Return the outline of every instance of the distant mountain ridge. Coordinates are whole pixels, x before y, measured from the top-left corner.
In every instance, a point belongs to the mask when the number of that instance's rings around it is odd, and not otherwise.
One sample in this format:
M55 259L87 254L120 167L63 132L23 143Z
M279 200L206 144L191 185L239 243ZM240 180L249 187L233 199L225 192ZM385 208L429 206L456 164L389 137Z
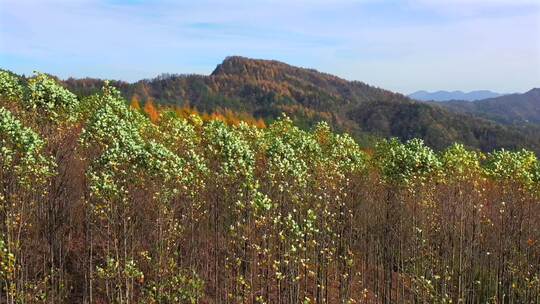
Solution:
M418 91L408 95L412 99L424 101L438 101L440 102L445 101L458 100L471 101L480 100L484 99L497 97L505 95L487 90L478 90L469 92L457 91L442 91L431 92L425 91Z
M210 112L220 108L247 113L270 122L285 112L299 126L306 129L313 127L318 121L327 121L337 132L348 132L362 144L368 145L380 137L397 137L403 140L414 138L422 138L427 144L436 149L442 149L456 142L460 142L472 147L487 151L500 148L512 149L525 148L540 152L540 131L502 125L485 119L477 118L467 113L456 113L439 105L415 101L401 94L374 87L359 81L350 81L311 69L299 68L279 61L254 59L236 56L228 57L209 75L166 75L133 83L114 82L127 99L136 98L144 102L151 99L161 104L182 106L187 104L201 111ZM103 81L98 79L68 79L64 83L71 90L81 95L87 95L99 90Z
M540 88L535 88L523 94L513 94L471 102L463 101L450 101L441 104L452 110L459 112L472 114L502 123L507 124L525 124L529 123L536 124L540 124Z

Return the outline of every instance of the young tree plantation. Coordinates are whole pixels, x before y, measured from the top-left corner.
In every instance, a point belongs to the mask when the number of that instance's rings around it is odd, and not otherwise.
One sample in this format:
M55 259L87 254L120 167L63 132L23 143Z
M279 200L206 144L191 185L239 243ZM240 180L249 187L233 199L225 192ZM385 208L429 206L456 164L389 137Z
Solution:
M126 101L114 86L107 83L95 94L80 98L43 73L26 79L2 70L0 79L0 303L121 303L281 303L540 303L540 163L535 153L527 150L480 152L457 143L441 151L434 151L418 138L402 142L396 139L380 140L372 149L363 149L350 135L333 133L328 123L321 122L309 131L298 127L285 114L267 126L256 118L233 114L198 114L195 110L160 107L134 99Z

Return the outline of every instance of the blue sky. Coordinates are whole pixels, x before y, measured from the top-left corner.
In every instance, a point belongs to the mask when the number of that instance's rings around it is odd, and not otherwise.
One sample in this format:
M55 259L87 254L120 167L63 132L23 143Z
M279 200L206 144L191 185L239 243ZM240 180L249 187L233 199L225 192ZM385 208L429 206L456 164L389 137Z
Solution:
M404 93L420 90L465 90L488 89L500 92L522 92L534 87L540 87L540 0L404 0L400 1L354 0L228 0L224 1L202 0L185 1L151 0L0 0L0 67L27 74L35 70L47 72L64 78L85 76L134 81L164 73L209 73L228 55L280 60L295 65L313 68L351 80L359 80L384 88Z

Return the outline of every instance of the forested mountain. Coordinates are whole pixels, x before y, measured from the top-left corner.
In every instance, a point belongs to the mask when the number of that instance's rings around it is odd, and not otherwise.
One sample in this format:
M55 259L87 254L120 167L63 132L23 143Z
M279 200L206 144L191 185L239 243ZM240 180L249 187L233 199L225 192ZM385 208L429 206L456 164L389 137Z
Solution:
M406 303L540 303L540 162L534 153L528 150L479 152L457 144L437 153L420 139L379 141L367 151L347 134L335 134L326 122L304 131L283 115L264 128L243 123L227 125L222 121L163 107L158 111L149 100L141 110L136 99L130 107L119 91L107 83L94 94L81 99L44 73L25 79L0 70L0 304L147 304L242 303L319 304L342 303L375 304ZM268 81L262 69L225 62L212 77L180 77L142 82L133 86L120 84L128 93L148 87L147 98L153 93L188 88L185 92L208 92L243 79L233 70L239 67L258 84L265 83L291 100L292 105L323 109L330 100L344 107L352 122L383 113L406 127L425 123L407 121L428 116L443 126L459 122L441 108L419 105L387 92L301 69L295 82L292 75L274 74L286 82ZM329 94L322 99L299 99L307 93L289 94L292 89ZM249 101L244 96L236 105L255 108L262 98ZM236 85L219 89L225 94L241 96ZM186 86L158 87L167 81L186 82ZM337 83L351 90L347 94L339 93ZM232 99L221 97L213 99L228 104ZM359 93L367 93L360 104ZM319 88L310 87L321 80Z
M503 126L487 120L479 119L467 114L457 114L444 108L416 102L405 96L355 81L348 81L335 76L319 72L315 70L296 67L277 61L248 59L243 57L227 57L209 76L193 75L163 75L154 79L142 80L132 84L121 82L113 82L128 100L134 99L142 101L152 100L160 104L184 106L188 104L203 112L211 112L218 108L224 108L247 113L270 122L277 118L283 112L288 114L296 124L304 128L308 128L323 120L329 122L337 131L350 133L363 144L370 144L375 136L398 137L402 139L421 138L429 145L437 149L441 149L455 142L462 142L468 146L487 151L503 147L512 149L522 147L540 151L540 133L509 126ZM102 85L102 81L93 79L69 79L64 82L68 88L78 94L89 94L96 91Z
M540 124L540 88L535 88L523 94L512 94L499 97L480 100L475 102L459 101L457 100L444 103L443 105L448 108L458 112L469 113L506 124L524 124L529 123L536 124Z
M456 100L473 101L502 96L505 94L501 94L487 90L478 90L476 91L467 92L459 91L440 91L432 92L422 91L418 91L408 95L412 99L424 101L447 101Z

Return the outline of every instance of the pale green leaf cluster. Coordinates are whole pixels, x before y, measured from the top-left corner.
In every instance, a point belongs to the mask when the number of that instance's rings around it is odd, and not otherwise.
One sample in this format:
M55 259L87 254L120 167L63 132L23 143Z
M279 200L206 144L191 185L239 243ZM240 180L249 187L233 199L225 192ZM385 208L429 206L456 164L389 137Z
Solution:
M31 183L42 182L46 177L52 175L53 163L42 154L45 144L38 134L29 128L25 127L20 121L13 116L11 112L4 108L0 107L0 164L4 173L13 170L18 178L18 182L22 185L31 186Z
M166 112L161 114L161 118L159 121L159 128L161 132L161 141L170 149L180 154L186 151L193 151L200 143L200 138L194 125L184 119L177 117L176 112Z
M368 157L351 136L347 134L333 134L327 122L320 122L316 127L313 133L313 135L322 149L320 156L323 163L327 165L334 165L340 173L346 173L350 174L355 173L361 173L367 166Z
M215 120L207 124L204 128L203 133L203 137L207 140L206 147L209 159L216 158L219 162L219 170L226 176L232 177L237 176L249 176L253 174L255 162L254 154L247 142L240 137L237 133L220 121Z
M158 129L139 113L127 107L125 103L117 94L111 93L110 89L105 86L102 98L101 105L90 119L81 136L81 141L85 147L98 149L99 157L94 160L88 173L91 184L92 193L101 198L120 198L126 196L127 185L144 183L145 179L141 176L158 177L166 183L185 183L190 179L191 173L186 170L186 161L157 141L145 139L143 135L150 130L154 133L158 133Z
M10 101L14 101L21 100L23 97L24 91L19 78L11 73L0 69L0 97L4 98Z
M89 120L81 136L81 141L84 146L88 147L97 144L100 148L105 148L117 141L134 142L140 142L143 140L139 131L150 123L141 114L128 108L122 99L113 98L109 95L103 93L100 106Z
M438 173L441 167L441 163L435 152L431 148L427 147L421 139L412 139L403 144L394 138L389 140L384 140L376 145L374 160L381 172L383 180L392 184L401 185L408 185L417 182L423 182Z
M525 150L513 151L508 151L503 149L503 150L493 152L488 154L485 165L485 173L490 177L498 180L511 181L522 183L525 185L529 186L534 184L537 178L538 161L536 156L533 152Z
M481 172L481 161L483 157L483 154L478 152L466 149L464 145L456 143L442 152L441 159L444 177L444 180L466 180L475 176Z
M266 130L263 140L263 145L264 153L268 161L268 173L270 181L276 185L281 192L285 191L288 186L293 187L305 187L310 175L310 163L318 159L322 152L321 147L310 133L304 131L295 126L290 118L284 116L275 122Z
M24 100L25 104L30 108L35 110L42 111L51 119L54 121L59 121L62 119L72 120L77 119L79 102L78 98L72 93L56 82L53 78L42 73L37 73L35 77L31 78L28 82L27 91L27 95Z

